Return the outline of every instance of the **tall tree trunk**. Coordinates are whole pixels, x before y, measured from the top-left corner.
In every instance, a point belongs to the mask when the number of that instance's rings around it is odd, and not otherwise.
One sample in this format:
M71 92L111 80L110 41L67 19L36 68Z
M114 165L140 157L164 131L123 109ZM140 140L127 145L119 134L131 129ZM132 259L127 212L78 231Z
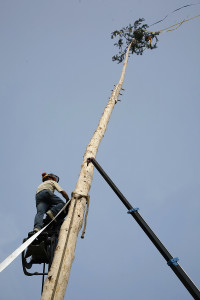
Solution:
M127 49L127 50L123 67L120 79L118 83L115 87L102 115L96 130L86 149L83 160L79 176L72 198L67 218L63 223L60 231L58 244L54 256L53 262L44 285L43 292L41 300L63 300L64 298L65 292L69 278L71 268L74 257L75 248L78 234L82 226L87 198L90 189L93 176L93 172L94 168L92 164L87 165L87 158L92 157L96 157L99 145L103 137L113 109L116 103L124 80L131 43Z

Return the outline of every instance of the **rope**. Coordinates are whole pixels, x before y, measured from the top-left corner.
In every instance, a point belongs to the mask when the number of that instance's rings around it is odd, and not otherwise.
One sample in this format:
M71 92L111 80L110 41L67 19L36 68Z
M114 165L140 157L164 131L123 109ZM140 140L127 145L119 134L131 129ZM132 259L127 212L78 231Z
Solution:
M44 284L44 278L45 274L44 276L45 272L45 263L43 263L43 272L42 281L41 294L42 295Z
M166 28L159 30L156 32L145 30L150 33L155 33L153 34L158 33L163 33L165 31L167 32L175 30L180 27L183 23L187 22L198 17L200 17L200 13L199 15L197 15L189 19L184 20L180 22ZM176 25L176 28L175 28L172 27L175 27ZM174 28L172 29L169 28Z
M58 216L66 207L69 203L72 200L69 200L64 206L52 220L44 227L39 231L34 234L34 235L29 238L21 245L12 253L1 263L0 264L0 272L1 272L17 257L40 235Z
M79 194L74 192L71 193L73 194L71 194L74 199L77 199L86 198L86 200L91 196Z
M87 203L87 207L85 215L84 224L83 230L82 231L81 238L83 239L85 234L87 222L87 218L89 210L89 202L90 198L88 195Z
M194 3L185 5L174 10L172 12L168 14L162 19L150 25L150 27L155 25L165 20L169 15L173 14L173 13L183 9L184 8L196 5L199 5L200 3L199 1L198 3Z
M83 239L85 234L87 222L87 218L89 210L89 203L90 197L89 195L85 196L87 195L83 195L76 193L74 193L73 191L72 196L77 199L81 199L82 197L86 198L87 202L87 207L84 220L84 226L82 231L81 238Z
M164 32L165 31L167 32L172 31L177 29L184 23L194 19L198 17L200 17L200 13L199 15L197 15L188 19L184 20L181 21L175 24L160 30L153 32L155 31L144 30L147 32L153 34L157 34L155 33L159 34ZM133 32L133 30L125 30L127 31L123 31L126 32ZM174 27L176 28L173 28ZM171 28L173 29L170 29Z

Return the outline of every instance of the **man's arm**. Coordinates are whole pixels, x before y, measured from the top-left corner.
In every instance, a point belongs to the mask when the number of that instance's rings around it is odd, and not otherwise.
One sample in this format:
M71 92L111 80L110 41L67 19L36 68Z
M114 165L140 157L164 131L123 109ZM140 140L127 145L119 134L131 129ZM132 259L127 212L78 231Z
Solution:
M66 200L67 202L69 199L68 195L64 190L60 192L62 195Z

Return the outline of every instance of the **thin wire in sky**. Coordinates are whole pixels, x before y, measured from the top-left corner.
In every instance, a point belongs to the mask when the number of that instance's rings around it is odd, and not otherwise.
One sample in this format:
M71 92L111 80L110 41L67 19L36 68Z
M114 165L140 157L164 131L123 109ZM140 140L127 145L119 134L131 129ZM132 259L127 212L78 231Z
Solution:
M198 5L200 4L200 2L196 3L193 3L182 6L174 10L168 14L162 19L150 25L149 27L153 26L159 23L164 21L168 16L176 12L185 8L187 8L191 6Z

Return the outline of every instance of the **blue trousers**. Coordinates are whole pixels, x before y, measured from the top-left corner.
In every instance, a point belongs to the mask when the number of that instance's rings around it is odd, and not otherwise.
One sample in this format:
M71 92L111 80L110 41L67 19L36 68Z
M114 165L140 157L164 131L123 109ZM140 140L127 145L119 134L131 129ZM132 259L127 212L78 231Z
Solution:
M37 194L36 193L35 199L36 197L36 203L37 213L34 220L34 228L36 228L41 229L43 225L43 217L45 213L49 210L51 210L54 216L62 209L65 204L63 200L62 200L52 192L51 191L46 189L47 190L43 190Z

